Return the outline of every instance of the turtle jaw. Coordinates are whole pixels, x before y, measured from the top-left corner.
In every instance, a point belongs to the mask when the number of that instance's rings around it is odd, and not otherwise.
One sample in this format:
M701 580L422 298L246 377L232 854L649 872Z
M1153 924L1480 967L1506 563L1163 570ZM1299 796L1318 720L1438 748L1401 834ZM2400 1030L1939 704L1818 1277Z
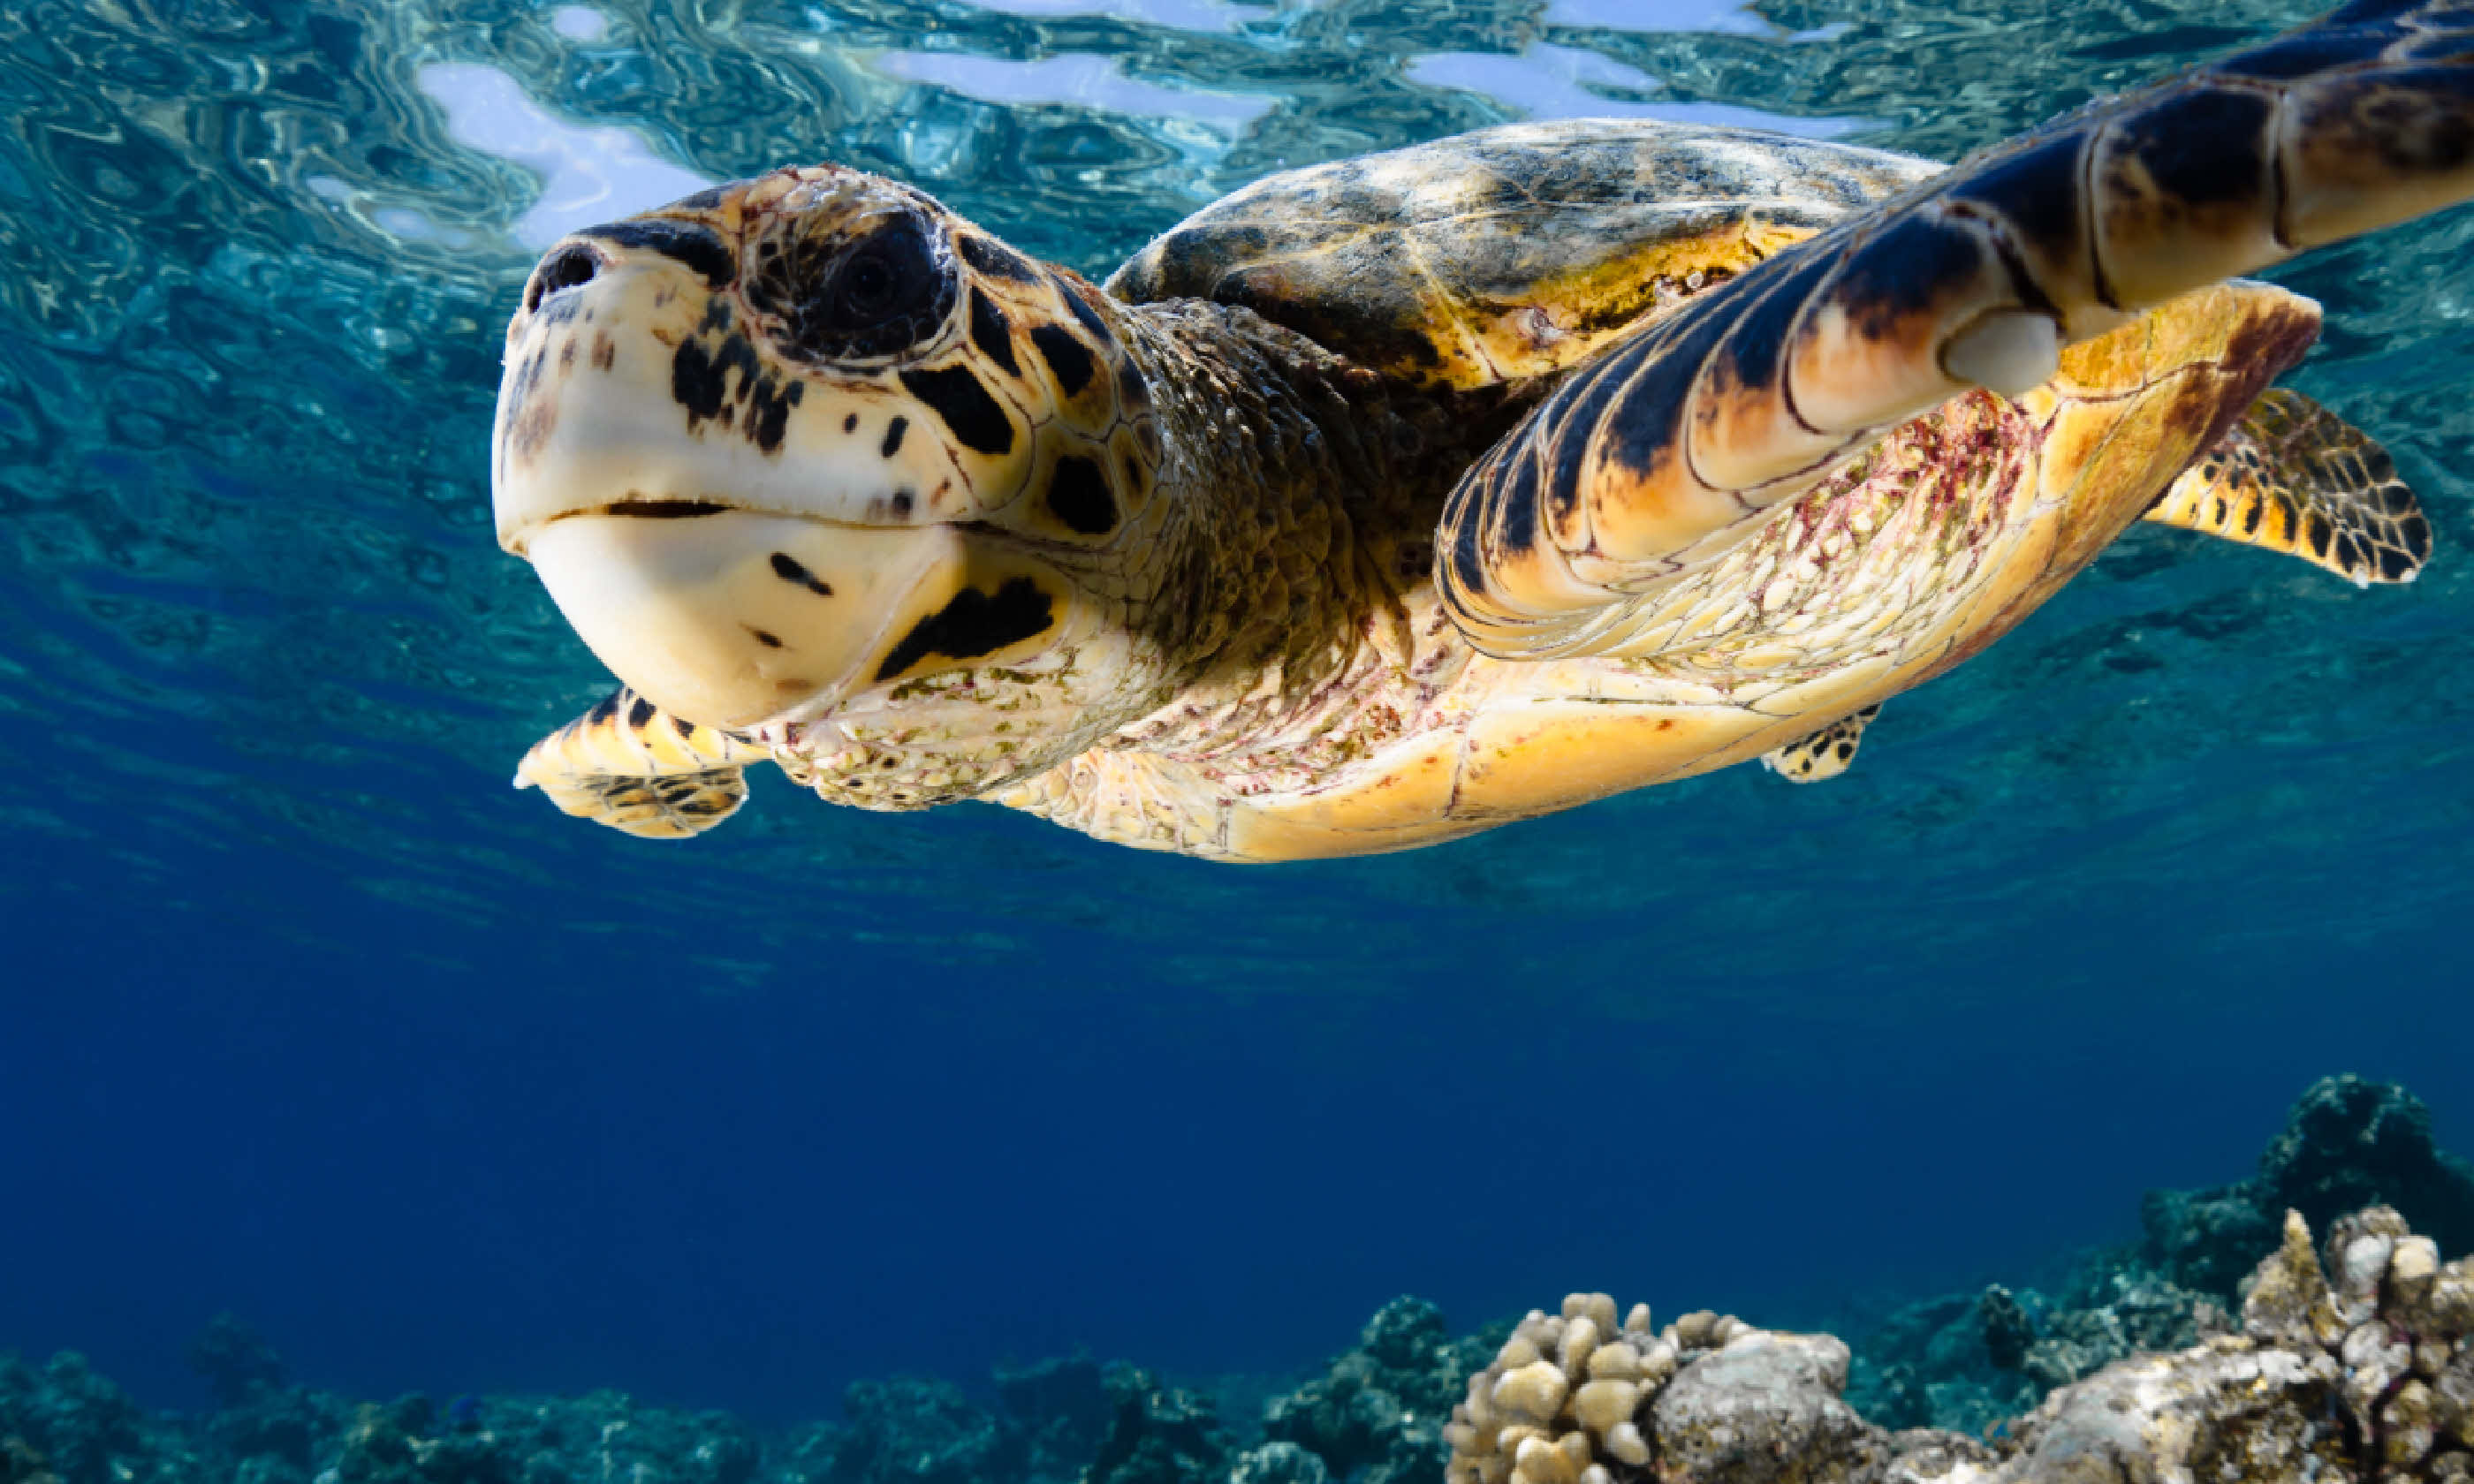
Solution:
M531 533L530 561L565 618L606 667L663 709L686 721L739 732L817 721L858 697L879 710L921 678L972 665L1025 666L1060 645L1097 633L1100 617L1089 598L1055 567L965 526L861 527L755 511L724 510L692 515L587 515L552 522Z

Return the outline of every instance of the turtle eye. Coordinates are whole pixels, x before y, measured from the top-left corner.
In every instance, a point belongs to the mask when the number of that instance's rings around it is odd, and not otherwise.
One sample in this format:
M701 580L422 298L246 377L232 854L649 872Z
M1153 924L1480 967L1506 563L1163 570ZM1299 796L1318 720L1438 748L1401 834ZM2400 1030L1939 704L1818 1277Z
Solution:
M951 251L934 223L907 212L889 216L858 235L794 232L779 244L767 244L746 287L751 305L776 320L785 348L811 361L839 361L894 355L937 333L950 316L958 290Z
M844 268L836 286L844 319L863 323L881 319L897 304L899 296L899 282L895 269L887 264L885 253L864 251Z
M831 333L858 336L909 322L936 307L941 289L949 304L951 275L923 222L902 215L850 247L833 270L812 316L816 328Z

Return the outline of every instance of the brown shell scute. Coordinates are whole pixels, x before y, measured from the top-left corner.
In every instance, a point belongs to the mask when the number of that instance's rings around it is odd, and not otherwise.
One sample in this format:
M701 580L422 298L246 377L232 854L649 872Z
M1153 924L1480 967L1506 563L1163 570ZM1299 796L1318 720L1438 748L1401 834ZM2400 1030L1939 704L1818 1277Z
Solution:
M1908 156L1741 130L1642 120L1576 120L1504 126L1421 146L1274 175L1192 216L1142 251L1109 279L1110 291L1133 302L1187 297L1245 307L1356 360L1419 385L1471 388L1548 373L1574 365L1639 321L1791 243L1937 173L1941 166Z

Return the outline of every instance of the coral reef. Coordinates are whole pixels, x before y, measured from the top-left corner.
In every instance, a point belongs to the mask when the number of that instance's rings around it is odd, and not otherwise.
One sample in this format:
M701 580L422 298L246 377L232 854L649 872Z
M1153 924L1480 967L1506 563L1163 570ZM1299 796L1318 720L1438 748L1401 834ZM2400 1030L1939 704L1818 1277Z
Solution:
M181 1437L148 1425L148 1416L113 1383L94 1374L81 1354L62 1352L38 1369L8 1356L0 1356L0 1451L13 1479L48 1474L63 1484L185 1484L202 1471L196 1451Z
M1772 1332L1702 1312L1653 1332L1641 1306L1616 1328L1614 1300L1603 1294L1567 1296L1558 1316L1533 1311L1468 1387L1449 1427L1448 1484L2091 1484L2194 1478L2245 1484L2310 1479L2324 1484L2467 1480L2474 1468L2474 1258L2441 1263L2438 1246L2388 1207L2374 1207L2333 1223L2323 1263L2300 1213L2288 1212L2280 1244L2250 1280L2239 1333L2217 1334L2175 1352L2125 1358L2060 1388L1993 1443L1930 1428L1892 1431L1864 1420L1843 1400L1850 1355L1834 1337ZM2015 1305L2004 1292L1982 1307L2007 1334Z
M2143 1200L2141 1241L2086 1254L2050 1282L1943 1296L1905 1304L1856 1338L1849 1400L1867 1415L1892 1426L1933 1425L1977 1433L2031 1409L2048 1393L2137 1354L2178 1350L2231 1329L2239 1281L2279 1242L2285 1210L2297 1209L2315 1227L2371 1203L2391 1205L2451 1251L2474 1246L2474 1172L2436 1148L2425 1105L2402 1088L2343 1076L2321 1079L2299 1097L2249 1180L2198 1191L2152 1191Z
M1087 1355L1047 1359L1023 1367L1000 1366L992 1378L1005 1414L1022 1433L1024 1477L1044 1484L1074 1484L1105 1437L1116 1413L1101 1367Z
M191 1369L207 1382L220 1408L234 1409L248 1405L259 1392L282 1387L287 1372L279 1354L264 1337L229 1312L216 1315L189 1344L186 1358Z
M805 1484L971 1484L978 1480L1018 1478L1027 1450L1025 1437L970 1400L957 1385L943 1381L900 1376L889 1381L857 1381L844 1392L842 1423L807 1429L791 1451L788 1472Z
M1182 1480L1221 1478L1229 1448L1212 1400L1182 1388L1162 1385L1150 1373L1128 1366L1111 1366L1103 1377L1115 1412L1097 1454L1082 1476L1086 1484L1178 1484Z
M1334 1478L1358 1478L1362 1484L1419 1484L1440 1478L1446 1450L1441 1430L1469 1374L1485 1363L1502 1335L1452 1338L1440 1309L1426 1301L1403 1296L1384 1305L1363 1328L1359 1345L1332 1361L1323 1376L1268 1402L1263 1419L1267 1451L1289 1446L1314 1460ZM1284 1452L1251 1465L1265 1479L1305 1476L1263 1471L1305 1469Z
M1456 1338L1434 1304L1400 1297L1375 1312L1352 1348L1256 1406L1180 1387L1137 1367L1078 1355L997 1370L984 1390L908 1376L851 1385L837 1420L766 1435L724 1415L658 1409L608 1392L560 1399L408 1397L375 1405L293 1384L273 1346L229 1315L211 1322L187 1352L218 1406L198 1416L147 1412L72 1353L37 1367L0 1355L0 1484L2093 1484L2149 1479L2474 1481L2474 1273L2438 1256L2474 1246L2474 1172L2437 1150L2422 1104L2395 1087L2334 1077L2308 1089L2248 1181L2146 1198L2142 1237L2036 1277L1911 1303L1839 1339L1764 1329L1707 1311L1663 1326L1599 1294Z
M2426 1105L2403 1088L2349 1076L2322 1078L2296 1100L2282 1130L2263 1153L2257 1176L2229 1185L2192 1192L2151 1192L2144 1203L2142 1258L2156 1273L2178 1285L2228 1302L2260 1253L2276 1243L2285 1210L2296 1210L2316 1229L2343 1213L2373 1205L2389 1205L2449 1251L2474 1247L2474 1170L2437 1148Z

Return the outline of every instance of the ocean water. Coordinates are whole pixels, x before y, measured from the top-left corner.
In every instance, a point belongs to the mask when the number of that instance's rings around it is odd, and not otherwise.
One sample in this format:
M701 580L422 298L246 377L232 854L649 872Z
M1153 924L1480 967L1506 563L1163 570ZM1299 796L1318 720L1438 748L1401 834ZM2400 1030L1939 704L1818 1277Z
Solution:
M0 1350L75 1349L159 1405L196 1400L181 1344L218 1309L264 1329L309 1380L356 1394L608 1387L771 1418L818 1416L853 1376L953 1375L1079 1346L1197 1376L1296 1368L1344 1346L1377 1303L1416 1291L1469 1325L1590 1286L1782 1323L1823 1323L1861 1296L1960 1286L2075 1243L2125 1237L2141 1188L2237 1178L2309 1078L2347 1070L2401 1079L2432 1102L2443 1144L2474 1149L2474 213L2460 211L2298 262L2273 275L2328 305L2324 343L2290 380L2387 442L2430 512L2440 551L2412 587L2363 592L2294 563L2173 532L2137 531L2018 633L1956 674L1891 704L1846 778L1802 790L1743 768L1415 854L1250 870L1128 852L982 804L896 817L827 808L768 775L743 816L691 846L648 845L570 821L505 780L521 752L610 683L490 530L486 453L502 326L536 252L558 232L783 162L834 159L910 180L1026 249L1097 275L1179 215L1265 172L1521 117L1640 112L1752 123L1953 156L2078 103L2309 16L2302 3L1825 0L712 0L704 5L9 0L0 21Z

